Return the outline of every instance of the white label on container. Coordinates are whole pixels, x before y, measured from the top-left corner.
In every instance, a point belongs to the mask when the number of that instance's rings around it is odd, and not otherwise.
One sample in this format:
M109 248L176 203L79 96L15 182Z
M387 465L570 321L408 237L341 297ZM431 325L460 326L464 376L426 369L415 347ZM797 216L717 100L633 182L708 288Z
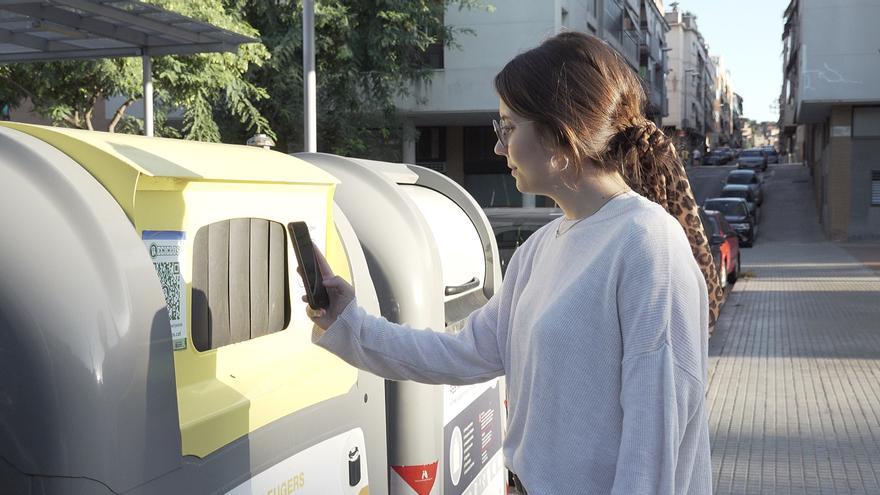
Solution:
M229 491L227 495L360 495L369 493L367 473L367 462L363 432L359 427L331 438L283 460L268 468Z
M186 329L186 284L181 272L180 262L183 254L185 238L185 233L178 231L143 231L142 237L158 276L166 302L171 328L173 350L187 349Z

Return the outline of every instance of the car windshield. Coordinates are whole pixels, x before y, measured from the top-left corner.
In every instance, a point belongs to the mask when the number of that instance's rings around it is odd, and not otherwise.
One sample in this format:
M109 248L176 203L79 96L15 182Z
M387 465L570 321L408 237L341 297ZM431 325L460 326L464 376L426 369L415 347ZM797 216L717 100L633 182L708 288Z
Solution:
M727 179L727 184L750 184L753 176L750 174L731 174Z
M741 153L741 156L746 157L762 157L763 155L762 151L756 150L746 150Z
M716 200L707 200L704 206L705 209L710 210L715 210L719 211L726 216L746 216L747 214L744 204L738 201Z
M748 189L724 190L721 195L725 197L729 197L740 198L748 200L750 199L750 195Z

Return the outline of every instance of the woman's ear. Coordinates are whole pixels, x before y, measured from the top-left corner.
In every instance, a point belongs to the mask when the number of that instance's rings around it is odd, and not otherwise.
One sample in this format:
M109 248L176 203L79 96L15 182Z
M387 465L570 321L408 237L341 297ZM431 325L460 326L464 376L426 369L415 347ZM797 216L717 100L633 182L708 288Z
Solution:
M550 167L559 172L566 171L569 167L571 163L570 158L566 155L562 153L558 152L554 152L551 156L550 161Z

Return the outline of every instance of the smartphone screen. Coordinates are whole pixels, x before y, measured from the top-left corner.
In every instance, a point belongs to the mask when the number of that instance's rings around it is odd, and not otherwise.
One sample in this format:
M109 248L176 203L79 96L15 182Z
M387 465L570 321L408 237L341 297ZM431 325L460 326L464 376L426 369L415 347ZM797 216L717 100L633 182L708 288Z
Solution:
M323 284L319 266L317 261L307 225L303 222L290 222L287 227L292 240L296 257L302 272L302 278L309 305L314 309L325 308L329 307L329 297Z

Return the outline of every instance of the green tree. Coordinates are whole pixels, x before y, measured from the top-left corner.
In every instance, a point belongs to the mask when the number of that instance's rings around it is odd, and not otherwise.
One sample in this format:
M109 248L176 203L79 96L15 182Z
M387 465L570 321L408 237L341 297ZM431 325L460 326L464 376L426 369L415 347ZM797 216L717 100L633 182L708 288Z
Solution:
M259 111L256 103L268 97L266 90L243 77L250 68L263 64L270 55L260 42L240 46L237 53L213 53L182 56L160 56L152 59L155 106L156 134L206 141L220 141L220 130L214 115L218 109L243 128L253 132L272 133L268 121ZM105 131L141 132L143 123L126 115L126 110L138 99L142 98L142 62L139 57L91 60L77 60L42 63L25 63L0 66L0 100L16 106L29 97L37 113L50 119L57 125L88 129L94 129L92 115L98 100L120 95L124 98ZM233 9L220 0L149 0L151 4L245 35L258 37L259 33ZM182 130L165 125L167 112L179 109L184 113Z
M456 48L456 36L472 32L444 24L445 8L492 8L482 5L480 0L318 0L315 13L315 32L317 93L318 146L320 150L345 155L364 155L369 148L375 154L376 148L400 138L394 102L396 95L406 95L413 83L429 79L433 70L424 62L426 50L437 43ZM259 101L257 106L276 132L278 150L302 151L303 130L302 1L226 0L230 9L242 12L245 19L261 33L262 40L272 56L266 64L250 69L247 78L253 85L267 89L270 98ZM226 121L223 126L224 140L243 143L249 131L239 124ZM399 146L385 146L394 151L383 158L398 158Z

